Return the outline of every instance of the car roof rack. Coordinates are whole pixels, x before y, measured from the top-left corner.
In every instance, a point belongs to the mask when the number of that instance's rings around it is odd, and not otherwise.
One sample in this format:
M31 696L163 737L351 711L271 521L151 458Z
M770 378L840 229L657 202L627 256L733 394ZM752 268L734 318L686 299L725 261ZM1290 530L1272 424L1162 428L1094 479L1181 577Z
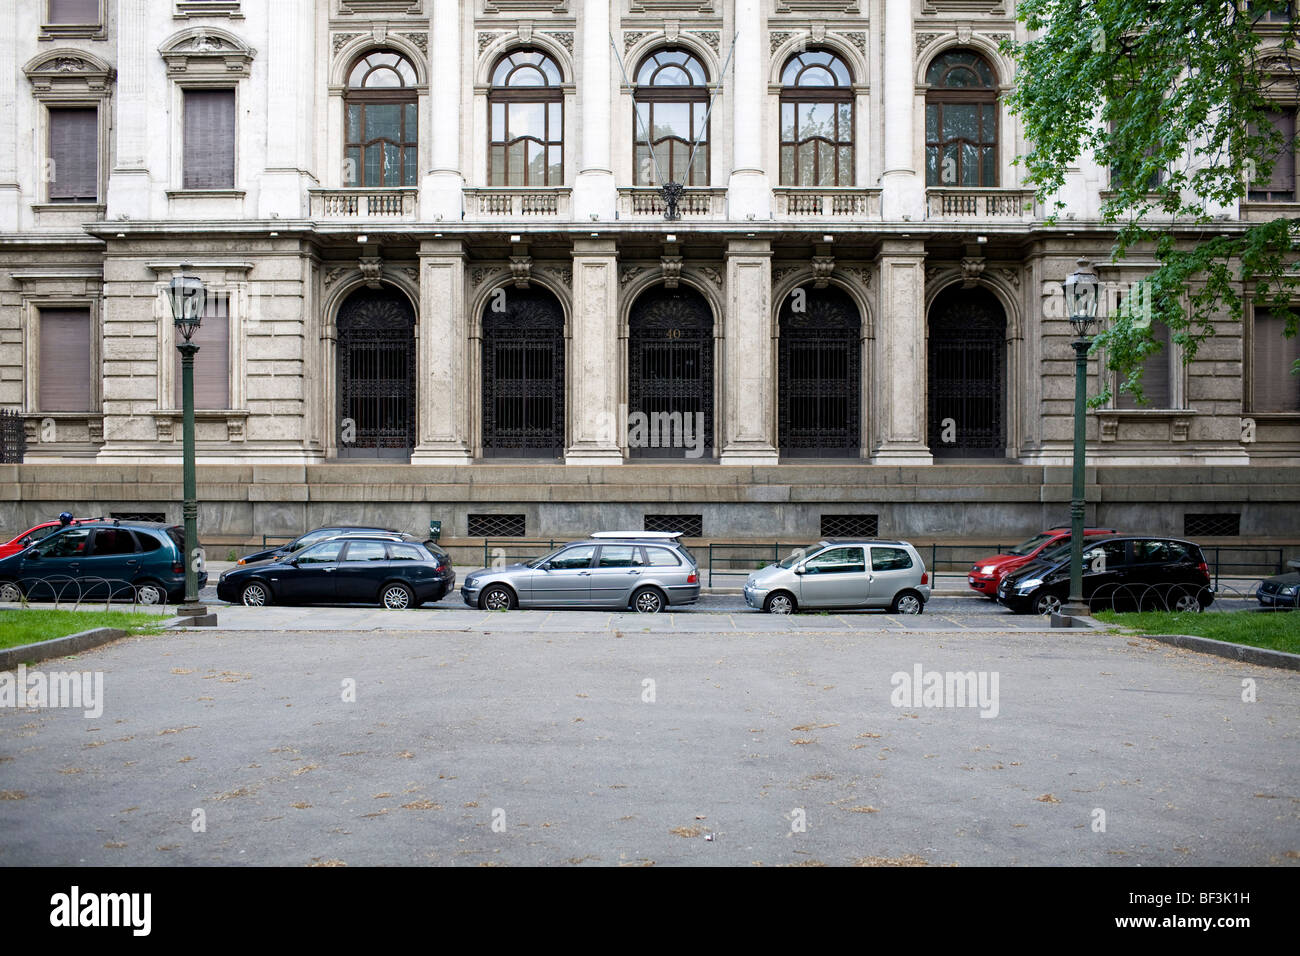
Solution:
M590 537L598 539L649 540L673 540L682 537L682 532L659 532L651 531L629 532L617 532L603 531L591 533Z

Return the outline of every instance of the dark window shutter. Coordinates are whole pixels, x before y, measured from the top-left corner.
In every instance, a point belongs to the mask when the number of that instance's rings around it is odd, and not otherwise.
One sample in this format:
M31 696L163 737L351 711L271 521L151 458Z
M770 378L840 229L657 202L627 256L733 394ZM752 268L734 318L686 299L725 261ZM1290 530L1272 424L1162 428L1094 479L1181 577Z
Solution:
M49 195L50 201L96 201L98 197L98 109L93 108L51 109L49 113L49 157L53 164Z
M230 362L228 296L209 294L203 319L191 341L201 348L194 358L194 400L196 409L229 409L229 378ZM181 358L178 351L175 364L175 408L182 408L182 375Z
M91 364L91 325L89 309L40 309L38 402L40 411L91 411L94 374Z
M50 24L68 24L77 25L96 24L100 23L99 0L48 0Z
M234 189L235 123L235 94L233 90L187 90L184 94L184 162L183 189Z
M1252 410L1257 412L1300 411L1300 376L1291 374L1292 365L1300 358L1300 335L1288 339L1283 337L1284 322L1281 317L1263 309L1254 312L1253 351L1254 358Z
M1117 407L1127 409L1169 409L1172 404L1170 368L1172 361L1169 327L1160 322L1152 322L1151 329L1153 338L1162 345L1161 350L1147 356L1143 364L1142 387L1147 404L1139 405L1132 394L1128 392L1118 393Z

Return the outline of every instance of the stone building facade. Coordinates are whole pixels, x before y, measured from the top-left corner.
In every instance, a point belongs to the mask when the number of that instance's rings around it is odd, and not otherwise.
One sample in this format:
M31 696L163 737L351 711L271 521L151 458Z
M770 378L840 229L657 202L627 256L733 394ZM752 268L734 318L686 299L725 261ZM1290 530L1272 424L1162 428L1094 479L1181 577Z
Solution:
M1081 255L1097 262L1114 309L1151 263L1107 261L1113 232L1098 221L1108 173L1085 161L1068 180L1061 219L1049 225L1013 161L1028 145L1005 103L1014 72L999 43L1023 33L1010 0L13 0L0 4L0 402L25 416L25 463L4 467L6 525L65 508L178 516L179 368L163 286L184 265L204 279L210 294L197 361L201 518L206 536L239 539L336 519L412 526L438 516L451 536L576 534L595 526L681 525L702 538L804 538L829 531L1000 540L1067 518L1074 363L1059 285ZM1147 362L1148 406L1122 398L1088 415L1091 519L1142 529L1299 539L1300 385L1285 373L1296 348L1248 304L1244 323L1228 323L1186 368L1172 346ZM1221 211L1221 229L1298 207L1294 163L1248 203ZM661 186L682 184L673 219ZM1293 121L1300 91L1280 89Z

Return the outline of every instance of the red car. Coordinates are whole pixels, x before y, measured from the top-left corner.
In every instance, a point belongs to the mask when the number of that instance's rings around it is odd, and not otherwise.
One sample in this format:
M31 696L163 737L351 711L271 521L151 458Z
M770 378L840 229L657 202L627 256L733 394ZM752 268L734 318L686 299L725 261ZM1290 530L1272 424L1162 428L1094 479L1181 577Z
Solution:
M16 554L42 538L64 526L60 520L50 520L37 525L0 546L0 559ZM102 521L102 518L86 518L84 519L72 519L67 523L74 524L90 521Z
M996 600L999 583L1005 575L1035 560L1047 551L1070 541L1071 527L1057 527L1036 535L1007 552L976 561L968 575L968 585L980 594ZM1084 531L1085 537L1100 535L1112 535L1116 533L1113 529L1086 527Z

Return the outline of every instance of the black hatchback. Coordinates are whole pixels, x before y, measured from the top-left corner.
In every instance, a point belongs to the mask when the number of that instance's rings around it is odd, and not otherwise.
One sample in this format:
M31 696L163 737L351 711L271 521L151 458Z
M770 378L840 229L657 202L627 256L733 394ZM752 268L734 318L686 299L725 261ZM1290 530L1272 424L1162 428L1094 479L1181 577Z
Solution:
M1198 545L1187 540L1149 536L1125 536L1090 540L1083 554L1083 596L1090 609L1200 611L1215 599L1207 564ZM1057 611L1070 595L1070 555L1068 550L1053 553L1051 560L1032 563L1005 576L999 584L997 601L1014 611L1047 614Z
M375 604L392 609L412 608L440 599L455 587L455 576L448 554L434 545L361 534L335 536L285 558L227 570L219 579L217 593L219 600L257 607L274 603L297 604Z

